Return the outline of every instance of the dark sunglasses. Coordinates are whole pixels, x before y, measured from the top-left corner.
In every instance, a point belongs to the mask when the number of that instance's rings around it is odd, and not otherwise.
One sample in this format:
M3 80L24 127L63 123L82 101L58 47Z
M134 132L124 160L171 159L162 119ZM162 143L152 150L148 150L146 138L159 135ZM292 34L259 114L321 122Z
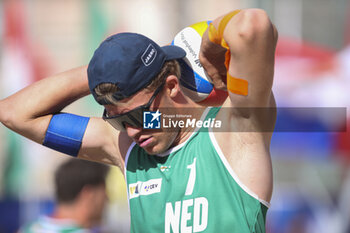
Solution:
M102 118L114 127L115 129L120 130L125 130L125 125L127 124L133 127L142 128L143 126L143 112L145 111L149 111L149 108L159 92L160 92L164 85L164 83L161 84L155 91L149 101L145 104L135 108L127 112L120 114L119 114L112 116L108 116L106 109L104 109L103 116Z

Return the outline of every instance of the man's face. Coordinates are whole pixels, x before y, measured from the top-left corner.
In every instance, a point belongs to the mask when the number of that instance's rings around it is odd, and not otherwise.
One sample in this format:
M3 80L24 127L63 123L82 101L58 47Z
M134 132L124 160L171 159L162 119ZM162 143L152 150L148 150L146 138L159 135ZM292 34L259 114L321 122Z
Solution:
M141 127L137 127L126 124L125 126L127 135L148 153L151 154L157 154L161 153L165 151L169 148L177 141L177 137L179 132L172 130L166 130L162 129L156 130L145 130ZM109 116L111 116L128 112L142 105L146 104L153 95L154 91L142 90L133 96L128 98L121 101L116 105L106 105L105 107ZM165 87L155 98L150 108L151 111L155 111L161 107L173 107L172 101L167 95Z

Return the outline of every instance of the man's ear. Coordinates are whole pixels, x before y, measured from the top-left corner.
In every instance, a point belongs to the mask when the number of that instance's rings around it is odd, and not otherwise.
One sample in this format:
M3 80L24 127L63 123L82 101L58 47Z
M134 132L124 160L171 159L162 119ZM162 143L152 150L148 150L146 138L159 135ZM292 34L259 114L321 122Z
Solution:
M180 90L180 86L179 79L174 75L170 75L166 78L166 82L165 84L167 93L169 94L170 98L175 98L179 95L181 91Z
M89 202L93 201L95 193L96 188L94 187L96 186L90 185L85 185L80 192L78 196L80 199L81 200L85 202Z

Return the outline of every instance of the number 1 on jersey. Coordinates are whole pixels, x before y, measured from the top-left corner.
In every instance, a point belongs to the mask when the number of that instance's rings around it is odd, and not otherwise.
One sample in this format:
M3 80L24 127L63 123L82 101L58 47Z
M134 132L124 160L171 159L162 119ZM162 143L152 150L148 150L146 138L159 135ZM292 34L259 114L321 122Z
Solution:
M196 178L196 158L194 158L193 163L187 166L187 169L190 169L190 173L186 189L185 195L191 195L193 192L194 187Z

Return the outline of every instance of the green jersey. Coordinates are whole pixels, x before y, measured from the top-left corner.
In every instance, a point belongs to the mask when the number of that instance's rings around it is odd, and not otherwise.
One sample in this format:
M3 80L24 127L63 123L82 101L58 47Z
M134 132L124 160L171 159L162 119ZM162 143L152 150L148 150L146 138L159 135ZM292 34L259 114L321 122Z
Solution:
M41 233L45 232L50 233L93 233L93 231L79 227L76 223L68 219L59 219L51 218L46 216L42 216L36 221L24 227L19 230L19 233Z
M265 220L268 204L260 199L240 182L237 176L231 168L216 142L213 132L203 129L196 131L183 143L158 156L149 155L140 147L134 143L130 146L126 158L125 169L131 218L131 232L138 233L163 232L167 233L208 232L217 232L224 233L235 232L239 233L254 232L265 232ZM209 108L205 111L206 119L215 117L220 108Z

